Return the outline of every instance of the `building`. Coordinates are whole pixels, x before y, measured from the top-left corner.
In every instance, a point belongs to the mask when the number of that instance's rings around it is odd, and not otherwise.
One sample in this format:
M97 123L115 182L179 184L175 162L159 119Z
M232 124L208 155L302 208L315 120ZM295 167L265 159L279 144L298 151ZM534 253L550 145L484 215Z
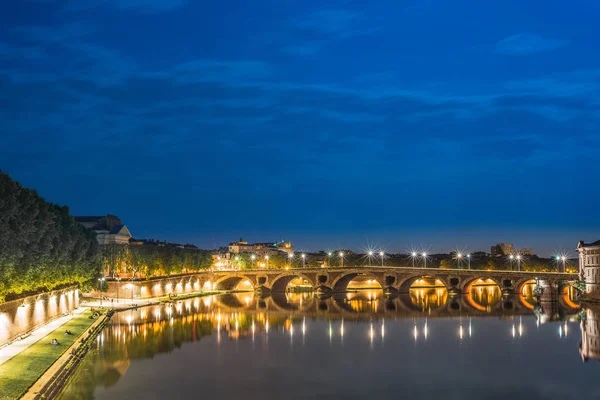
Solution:
M228 251L232 254L253 253L259 254L273 252L282 252L288 254L294 254L294 249L291 242L287 242L283 240L278 242L255 243L250 244L241 238L239 241L230 243L228 247Z
M579 256L579 271L580 277L578 278L586 284L586 292L592 297L600 297L600 284L594 282L600 282L600 240L590 243L586 243L583 241L579 241L577 249Z
M505 256L513 253L513 246L512 244L504 243L500 243L491 247L491 255L494 256Z
M525 256L530 256L534 255L532 248L524 248L518 249L514 248L513 244L505 243L500 243L491 247L491 255L496 257L507 256L511 254L517 254Z
M132 236L128 229L117 216L108 214L105 216L78 216L74 217L77 222L87 228L95 231L97 236L97 240L100 245L105 245L114 243L119 244L128 244Z

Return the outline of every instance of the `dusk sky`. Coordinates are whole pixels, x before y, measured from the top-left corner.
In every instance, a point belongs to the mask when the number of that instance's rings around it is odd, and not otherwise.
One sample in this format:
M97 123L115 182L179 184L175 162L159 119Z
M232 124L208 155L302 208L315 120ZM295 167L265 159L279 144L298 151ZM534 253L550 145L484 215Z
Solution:
M20 0L5 2L0 19L0 168L25 186L34 188L49 201L68 205L74 215L118 214L136 238L154 238L214 248L242 237L250 241L291 240L297 248L307 250L382 246L389 251L403 251L413 246L441 252L454 249L487 250L496 242L508 242L547 255L560 248L574 254L577 240L600 240L598 208L600 136L600 2L595 0L557 1L342 1Z

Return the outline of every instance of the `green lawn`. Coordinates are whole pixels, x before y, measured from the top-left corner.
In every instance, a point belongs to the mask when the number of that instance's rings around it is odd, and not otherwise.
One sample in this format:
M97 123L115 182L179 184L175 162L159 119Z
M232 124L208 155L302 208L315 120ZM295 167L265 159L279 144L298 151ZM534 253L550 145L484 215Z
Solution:
M86 311L54 330L37 342L0 366L0 399L19 399L42 375L81 335L90 326L97 320L88 318L91 314L91 311ZM55 338L59 341L60 345L50 345L51 338ZM64 331L68 329L72 331L73 335L65 335Z

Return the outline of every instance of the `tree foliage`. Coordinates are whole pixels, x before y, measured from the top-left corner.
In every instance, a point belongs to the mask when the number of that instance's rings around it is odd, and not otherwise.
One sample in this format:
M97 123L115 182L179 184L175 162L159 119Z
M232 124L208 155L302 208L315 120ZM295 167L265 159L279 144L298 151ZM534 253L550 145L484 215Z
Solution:
M69 284L84 284L97 277L100 271L97 242L94 233L78 224L70 214L68 207L55 205L47 202L37 194L35 190L25 188L0 170L0 302L19 294L49 290Z
M149 278L151 277L194 272L211 268L212 262L212 252L195 248L182 248L177 246L152 244L136 245L109 244L102 247L102 259L105 270L109 271L109 276L115 276L121 273L133 274L137 277Z

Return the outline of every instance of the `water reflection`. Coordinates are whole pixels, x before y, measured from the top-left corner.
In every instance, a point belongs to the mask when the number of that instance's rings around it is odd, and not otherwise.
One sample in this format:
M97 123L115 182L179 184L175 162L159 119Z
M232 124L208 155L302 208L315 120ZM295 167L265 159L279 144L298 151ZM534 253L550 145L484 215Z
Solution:
M164 374L179 385L201 385L208 394L224 397L246 394L240 385L237 392L218 375L230 376L232 381L254 379L253 383L247 382L250 391L260 381L266 388L290 383L272 381L273 365L286 370L306 385L313 368L331 378L329 384L342 393L348 383L343 374L352 375L357 368L372 379L377 379L370 371L380 365L385 369L378 371L383 377L399 365L399 359L418 370L425 359L445 365L448 359L473 358L473 365L483 365L488 357L501 360L508 355L536 360L541 354L551 352L566 343L570 354L578 352L574 333L579 322L581 329L581 357L585 360L600 357L597 311L587 309L583 312L560 303L549 306L537 305L532 309L521 304L518 296L503 296L487 286L468 296L451 297L441 288L417 289L405 296L385 298L381 290L363 290L322 299L311 293L288 293L284 295L263 297L248 292L192 299L117 313L97 340L97 346L88 355L69 386L64 398L110 398L137 395L147 398L161 398L159 385L170 385L158 375ZM449 372L430 365L429 372L436 380ZM518 351L528 353L519 356L510 350L511 345L523 341ZM262 393L267 398L280 398L274 392ZM540 352L537 343L544 343L544 351ZM472 302L479 304L484 310L472 306ZM151 382L146 376L155 371ZM416 370L402 369L409 375ZM514 360L505 359L504 367ZM523 366L528 374L533 369ZM489 370L490 376L500 372ZM462 365L468 375L468 366ZM409 350L420 349L418 353Z

